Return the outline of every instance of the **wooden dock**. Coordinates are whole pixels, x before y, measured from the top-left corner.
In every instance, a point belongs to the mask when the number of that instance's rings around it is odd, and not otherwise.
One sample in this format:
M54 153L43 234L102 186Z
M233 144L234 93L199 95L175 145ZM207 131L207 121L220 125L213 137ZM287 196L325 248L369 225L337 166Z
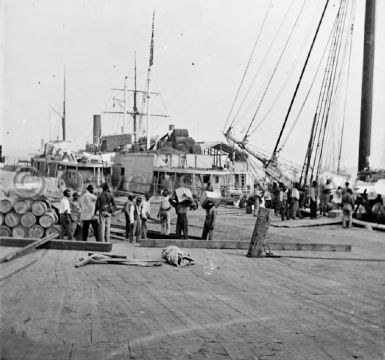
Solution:
M288 360L295 359L380 359L385 350L383 339L385 319L384 304L385 242L377 232L363 242L365 230L354 229L337 235L346 235L353 244L352 252L325 253L303 252L277 252L282 258L246 258L244 250L185 249L195 260L195 266L180 268L165 264L157 268L144 268L119 265L90 265L80 268L73 267L78 258L85 255L84 251L43 250L1 265L2 321L3 328L1 338L3 359L36 359L96 359L272 359ZM113 253L126 254L129 259L160 260L160 249L139 247L126 243L113 243ZM325 230L322 235L331 239L335 233ZM299 240L305 241L309 235L296 233Z
M182 248L195 260L195 265L181 268L165 264L159 267L140 267L112 264L91 264L75 269L76 262L90 250L74 250L42 249L0 265L0 280L2 325L1 342L3 359L61 360L176 359L221 359L234 360L257 359L295 360L322 359L346 360L357 359L382 359L385 351L384 337L385 325L384 299L385 295L385 241L382 233L359 228L345 229L338 225L328 225L323 227L269 228L268 243L281 243L331 245L351 245L351 251L273 250L279 258L247 258L245 249ZM241 213L236 215L219 214L216 241L232 241L248 243L255 218ZM161 247L143 247L123 241L113 241L111 253L125 255L130 260L161 260ZM197 211L189 215L191 235L198 237L204 213ZM17 248L1 246L0 251L4 256ZM151 231L159 231L159 224L150 223ZM237 216L237 221L229 221L230 216Z

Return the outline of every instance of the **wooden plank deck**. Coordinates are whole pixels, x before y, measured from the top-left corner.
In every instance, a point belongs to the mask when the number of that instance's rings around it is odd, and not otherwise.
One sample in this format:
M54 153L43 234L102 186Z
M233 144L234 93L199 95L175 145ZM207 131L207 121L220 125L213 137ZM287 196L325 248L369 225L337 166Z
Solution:
M43 250L1 265L2 323L1 343L3 359L55 360L158 359L274 359L280 360L315 359L382 359L385 349L384 339L385 321L384 301L385 243L381 233L373 232L366 238L367 231L358 228L338 231L326 229L321 232L310 229L285 229L287 233L301 241L324 238L342 241L346 239L353 244L352 253L318 253L278 252L281 258L247 258L244 250L187 249L197 264L180 269L166 264L157 268L146 268L111 265L90 265L80 268L73 267L78 258L85 255L84 251ZM113 244L113 253L126 255L130 259L159 260L160 248L144 248L120 242Z
M65 250L44 249L0 265L1 317L1 354L3 359L61 360L176 359L209 359L242 360L246 359L313 360L383 359L384 352L385 310L384 306L385 290L385 241L382 233L358 228L344 229L338 225L328 225L321 227L281 228L270 227L267 237L269 242L303 244L307 243L352 245L351 252L274 251L280 258L246 258L246 250L232 249L223 250L191 248L184 249L195 259L195 265L181 268L165 264L156 268L147 268L119 265L89 265L79 268L73 267L78 259L95 250ZM249 243L252 230L256 219L236 209L219 208L215 239ZM112 245L112 253L126 255L128 259L160 260L161 248L146 248L116 240ZM199 237L204 219L204 211L189 212L190 236ZM159 223L148 223L155 235L159 230ZM2 246L0 250L2 256L16 248ZM124 222L121 217L117 223L121 228Z

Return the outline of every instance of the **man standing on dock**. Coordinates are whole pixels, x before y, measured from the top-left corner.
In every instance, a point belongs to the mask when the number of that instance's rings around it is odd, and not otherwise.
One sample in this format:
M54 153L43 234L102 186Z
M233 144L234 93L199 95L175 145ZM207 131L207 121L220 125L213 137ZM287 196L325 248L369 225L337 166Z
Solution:
M188 222L187 215L188 209L194 200L184 195L184 200L182 201L179 200L177 195L176 192L175 192L170 200L171 205L175 206L175 210L177 215L176 234L176 238L181 240L182 236L182 231L183 233L183 237L184 239L188 239Z
M342 198L342 202L343 218L342 217L343 223L343 228L347 228L345 227L351 228L352 226L352 216L354 205L353 195L353 191L349 188L348 188Z
M133 222L134 226L133 227L133 237L137 243L139 243L141 239L142 235L142 198L138 196L135 201L133 209Z
M141 238L143 239L147 239L147 235L148 231L147 226L147 222L150 217L150 209L151 211L150 205L150 201L151 195L148 193L145 194L145 199L142 203L141 219L142 221L142 234Z
M124 211L126 223L126 239L130 241L131 242L133 242L133 233L134 221L133 217L134 213L134 205L133 200L134 198L132 194L128 194L128 199L124 206Z
M99 241L99 236L98 221L95 215L95 210L97 197L94 193L93 195L94 187L91 183L87 187L87 191L81 196L80 201L81 212L80 215L80 219L83 223L82 230L82 240L87 241L89 231L89 227L91 224L95 237L95 241Z
M162 193L163 196L160 201L160 206L158 214L158 218L160 219L161 227L161 234L164 235L169 235L171 230L170 227L170 216L171 206L170 202L169 193L167 189L164 189Z
M290 213L290 217L295 220L296 219L299 212L299 200L300 196L298 188L299 186L300 185L296 182L295 182L292 189L291 194L291 200Z
M98 196L96 204L96 213L98 213L99 223L99 240L102 242L108 242L110 237L110 233L111 219L112 213L116 210L116 206L115 201L111 193L107 184L105 183L102 187L102 193Z
M81 208L79 202L79 194L75 191L72 195L72 199L70 200L71 214L71 218L73 222L73 235L76 240L81 240L82 236L82 228L80 218L81 212Z
M317 217L317 185L318 185L316 180L314 180L310 189L310 195L309 193L310 201L310 219L316 219Z
M71 190L67 189L63 191L63 197L59 205L59 213L60 217L61 231L60 238L64 239L65 233L67 236L68 240L72 240L73 238L72 230L71 211L69 199L70 199L70 191Z
M215 220L216 220L217 212L216 207L215 209L214 204L210 199L205 205L204 207L206 211L206 216L202 234L202 238L203 240L207 240L207 235L209 238L209 240L213 240L214 236Z

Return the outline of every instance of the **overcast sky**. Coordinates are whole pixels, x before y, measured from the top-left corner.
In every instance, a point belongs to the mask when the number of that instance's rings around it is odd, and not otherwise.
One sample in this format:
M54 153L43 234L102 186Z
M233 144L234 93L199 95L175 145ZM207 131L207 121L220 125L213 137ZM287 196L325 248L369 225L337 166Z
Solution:
M128 87L133 88L135 52L137 61L138 87L144 89L149 58L152 15L155 10L155 32L154 63L151 72L151 89L162 94L152 99L150 112L171 115L171 120L153 117L152 130L158 134L166 130L170 121L178 128L187 128L196 141L221 139L221 134L243 73L270 2L272 3L250 69L255 72L264 57L278 27L289 8L286 20L256 81L256 91L244 108L235 124L239 132L249 123L277 59L304 0L243 0L239 1L221 0L70 0L3 0L1 26L2 58L1 134L4 153L25 148L39 149L40 141L61 136L59 117L51 107L61 113L63 94L63 72L66 67L67 89L67 137L79 148L83 148L86 141L92 142L92 116L112 109L112 97L120 97L120 93L112 92L111 88L123 86L124 76L128 76ZM292 40L261 109L261 117L268 113L265 122L252 137L253 142L266 151L272 152L325 1L307 0ZM356 166L358 148L364 6L364 0L358 0L356 13L347 106L348 132L344 142L344 162L346 166ZM385 88L385 69L379 65L385 62L384 41L377 41L376 50L372 158L373 165L385 167L385 128L384 124L385 104L382 98ZM318 94L314 96L288 141L283 156L295 162L302 163ZM103 119L103 134L118 132L122 123L122 117L106 115ZM328 38L328 31L339 1L333 0L330 4L320 36L320 44ZM377 38L385 36L385 0L377 2ZM317 67L321 46L309 65L309 80Z

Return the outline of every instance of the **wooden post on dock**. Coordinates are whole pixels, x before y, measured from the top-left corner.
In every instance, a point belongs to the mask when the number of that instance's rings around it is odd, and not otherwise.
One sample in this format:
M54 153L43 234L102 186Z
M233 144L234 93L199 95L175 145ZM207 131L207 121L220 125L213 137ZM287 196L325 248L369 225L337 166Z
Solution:
M251 257L263 257L263 249L264 241L270 222L270 209L266 208L260 207L258 213L257 219L254 228L253 232L248 251L246 256Z

